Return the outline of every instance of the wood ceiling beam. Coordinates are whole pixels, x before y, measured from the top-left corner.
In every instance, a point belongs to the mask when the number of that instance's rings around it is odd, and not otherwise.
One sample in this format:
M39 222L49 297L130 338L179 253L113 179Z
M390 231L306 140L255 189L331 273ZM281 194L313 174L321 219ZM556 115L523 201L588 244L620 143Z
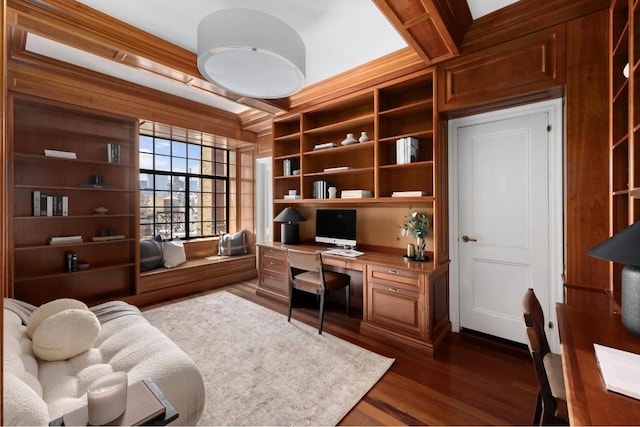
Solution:
M467 30L471 24L472 18L466 0L421 0L417 1L395 0L372 0L409 45L417 52L427 65L443 61L459 55L462 41Z
M284 98L270 100L250 98L224 90L203 79L198 70L196 54L75 1L61 0L31 1L25 0L9 0L7 26L18 28L110 60L116 61L134 68L144 70L228 99L273 114L289 110L289 98Z

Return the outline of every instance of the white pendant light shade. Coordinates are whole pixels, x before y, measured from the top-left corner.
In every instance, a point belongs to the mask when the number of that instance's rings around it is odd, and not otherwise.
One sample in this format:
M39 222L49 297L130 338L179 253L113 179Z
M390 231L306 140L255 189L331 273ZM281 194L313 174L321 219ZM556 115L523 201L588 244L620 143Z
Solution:
M286 97L299 91L305 84L305 46L299 35L286 23L268 14L248 9L227 9L211 13L203 18L198 27L198 67L201 74L209 81L222 88L243 96L270 99Z

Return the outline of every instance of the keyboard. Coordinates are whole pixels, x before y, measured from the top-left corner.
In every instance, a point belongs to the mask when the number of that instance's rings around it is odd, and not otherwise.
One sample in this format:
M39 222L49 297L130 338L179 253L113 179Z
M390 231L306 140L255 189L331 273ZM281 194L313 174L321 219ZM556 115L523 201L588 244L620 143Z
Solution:
M365 254L362 252L352 249L347 249L333 248L335 249L330 249L323 252L324 254L341 256L350 257L357 257Z

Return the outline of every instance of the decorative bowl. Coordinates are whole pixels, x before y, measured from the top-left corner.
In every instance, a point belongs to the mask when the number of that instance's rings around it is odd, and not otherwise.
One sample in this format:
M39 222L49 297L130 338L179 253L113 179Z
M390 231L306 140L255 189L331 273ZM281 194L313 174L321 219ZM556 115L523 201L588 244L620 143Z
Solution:
M100 215L104 215L108 213L108 209L103 207L98 207L94 209L94 213Z

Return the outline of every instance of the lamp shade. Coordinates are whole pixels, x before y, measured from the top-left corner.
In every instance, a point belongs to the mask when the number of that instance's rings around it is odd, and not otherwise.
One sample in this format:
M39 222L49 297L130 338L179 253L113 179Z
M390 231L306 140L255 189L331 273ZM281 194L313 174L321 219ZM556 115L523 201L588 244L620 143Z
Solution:
M586 253L590 256L626 265L621 270L621 321L626 330L633 335L640 338L640 220L617 233Z
M291 207L287 207L282 211L274 218L274 222L289 223L296 223L306 221L306 219L295 209Z
M198 26L197 41L198 69L207 80L222 88L243 96L270 99L286 97L299 91L305 84L305 61L306 51L303 41L293 28L284 22L268 14L248 9L226 9L211 13L203 18Z
M592 257L627 265L631 265L640 266L640 220L622 230L603 242L588 251L586 254Z

